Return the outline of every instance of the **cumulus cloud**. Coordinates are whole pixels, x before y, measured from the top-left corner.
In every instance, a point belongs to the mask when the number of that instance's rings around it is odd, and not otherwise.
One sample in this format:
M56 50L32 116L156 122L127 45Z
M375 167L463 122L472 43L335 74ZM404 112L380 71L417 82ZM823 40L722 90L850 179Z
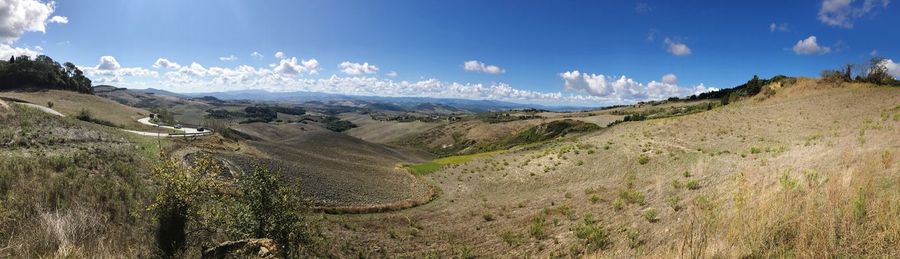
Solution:
M887 68L887 73L896 78L900 78L900 64L893 62L893 60L889 59L886 59L882 60L881 64Z
M274 54L274 56L275 58L280 59L284 59L286 56L284 52L279 51Z
M304 60L300 60L294 57L287 59L281 59L279 63L273 67L273 72L283 75L292 76L301 74L305 72L312 75L314 74L318 74L319 68L319 63L316 59ZM282 52L282 58L284 56Z
M344 74L351 75L355 75L372 74L376 73L379 69L378 67L372 64L365 62L361 64L360 63L356 63L345 61L341 63L340 62L339 67Z
M775 23L771 23L769 27L771 33L772 32L785 32L789 31L789 28L787 23L781 23L779 24Z
M41 54L42 49L35 47L35 49L15 47L3 44L0 44L0 57L8 59L8 57L16 56L17 57L23 55L31 56L33 57Z
M667 51L672 54L678 56L686 56L691 54L692 52L690 48L685 44L671 40L670 38L665 38L664 41L667 47Z
M386 76L391 77L397 77L398 75L399 74L395 71L391 71L387 73Z
M812 55L817 54L821 55L831 52L831 48L826 46L820 46L817 42L816 36L810 36L807 38L799 41L793 46L793 50L796 54L801 55Z
M491 74L500 74L505 73L505 69L503 69L495 65L489 65L484 63L477 60L470 60L463 63L464 71L479 72Z
M859 18L866 16L879 8L886 8L890 2L890 0L863 0L861 5L854 4L855 0L824 0L822 3L818 13L818 20L825 24L849 29L853 27L853 20Z
M122 68L121 67L117 60L112 56L101 56L100 58L100 62L97 66L96 69L101 70L116 70L120 68Z
M68 18L64 16L52 16L48 21L48 23L54 23L63 24L67 24L68 22Z
M677 84L677 76L671 73L669 74L667 74L662 77L662 81L667 84L671 84L673 85Z
M255 51L251 53L250 56L255 59L260 60L264 58L264 56L260 53L256 51Z
M37 0L2 0L0 3L0 42L7 44L11 44L17 40L26 32L45 32L47 24L52 22L59 23L65 23L69 21L66 17L56 16L50 19L50 15L55 11L55 6L54 2L49 2L45 3Z
M94 67L86 66L81 66L83 71L96 82L101 83L118 83L123 81L125 77L158 77L158 72L139 67L122 67L114 56L101 56L98 64Z
M151 67L158 68L163 68L167 69L176 70L180 69L182 67L180 65L167 59L163 58L158 58Z
M228 55L230 56L223 57L219 57L219 60L224 61L235 61L239 58L233 55Z
M701 84L693 88L682 88L677 85L677 77L673 74L667 74L662 77L662 82L654 81L644 84L634 80L625 76L616 77L599 74L589 74L576 70L572 71L567 71L559 74L564 82L564 89L567 91L587 94L592 96L618 100L621 102L630 102L650 100L657 100L675 96L682 96L717 90L716 88L707 87Z

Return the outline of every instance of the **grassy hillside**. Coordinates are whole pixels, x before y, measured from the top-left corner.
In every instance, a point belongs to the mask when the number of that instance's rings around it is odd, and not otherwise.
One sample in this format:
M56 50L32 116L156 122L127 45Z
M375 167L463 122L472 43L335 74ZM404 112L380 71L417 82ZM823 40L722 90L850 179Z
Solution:
M151 113L145 110L120 104L102 97L93 95L61 90L46 90L42 91L16 92L0 92L0 97L10 98L27 102L43 106L49 106L52 102L52 109L57 111L70 117L75 117L83 110L88 111L96 119L109 122L119 127L136 130L153 131L154 128L139 123L137 120L148 116Z
M154 252L152 238L147 234L153 225L142 216L152 198L149 182L149 173L155 152L155 143L135 138L121 131L71 118L61 118L15 104L0 105L0 156L0 241L0 257L107 257L111 256L140 257L152 256Z
M299 184L301 197L326 210L351 212L364 211L373 211L411 206L429 201L433 193L432 188L426 183L399 168L399 164L420 162L427 158L423 154L372 143L339 133L330 131L313 124L280 124L251 123L237 125L233 129L252 138L248 143L263 153L260 157L238 154L224 154L225 158L245 169L255 163L260 163L272 168L277 168L284 173L283 179Z
M328 232L333 241L346 243L332 248L334 254L350 255L523 257L528 256L658 257L897 257L900 244L900 176L897 162L900 144L900 89L860 84L831 85L803 78L791 86L775 89L775 93L735 102L708 111L677 117L623 123L573 140L552 142L537 149L523 149L444 168L427 175L444 193L432 203L407 210L364 217L329 217Z
M430 122L414 121L410 122L388 121L380 121L374 120L367 114L342 114L341 118L349 121L358 126L344 132L347 134L370 142L383 144L399 142L421 133L430 129L444 124L446 122Z

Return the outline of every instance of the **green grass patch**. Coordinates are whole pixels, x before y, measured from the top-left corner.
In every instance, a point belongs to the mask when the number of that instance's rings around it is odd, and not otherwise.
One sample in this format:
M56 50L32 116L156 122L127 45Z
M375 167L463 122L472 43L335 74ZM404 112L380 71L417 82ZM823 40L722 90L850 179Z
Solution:
M468 162L478 158L494 156L495 155L505 152L505 150L501 150L497 151L487 152L474 154L451 156L437 159L427 162L405 166L411 173L417 175L427 175L437 171L448 165L460 164Z

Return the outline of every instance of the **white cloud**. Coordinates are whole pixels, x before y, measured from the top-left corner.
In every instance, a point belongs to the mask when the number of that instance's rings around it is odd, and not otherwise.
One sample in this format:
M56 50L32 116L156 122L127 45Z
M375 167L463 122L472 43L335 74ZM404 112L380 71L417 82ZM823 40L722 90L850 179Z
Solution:
M378 67L372 64L365 62L361 64L360 63L356 63L345 61L338 65L339 67L344 74L351 75L355 75L372 74L376 73L379 69Z
M116 70L120 68L122 68L121 67L117 60L112 56L101 56L100 58L100 62L96 67L96 69L101 70Z
M881 64L884 65L887 69L888 74L889 74L896 78L900 78L900 64L892 62L894 61L890 59L884 59Z
M782 32L788 32L789 30L788 24L786 23L781 23L779 24L775 23L771 23L769 27L771 33L772 32L777 32L775 31Z
M318 73L319 69L318 70L319 64L316 59L304 60L299 60L295 57L288 59L282 59L277 65L273 66L273 71L278 74L283 75L291 76L298 75L302 73L307 72L312 75Z
M464 71L481 72L491 74L500 74L505 73L505 69L503 69L495 65L488 65L484 63L477 60L470 60L463 63Z
M151 67L158 68L164 68L173 70L177 70L181 68L182 67L178 64L167 59L163 58L158 58Z
M125 77L158 77L158 72L139 67L122 67L114 56L101 56L98 65L93 67L87 66L80 66L87 76L93 78L91 79L98 83L116 83L123 82Z
M677 76L673 74L669 73L671 74L667 74L662 77L662 81L665 83L674 85L677 84Z
M615 77L598 74L589 74L576 70L560 73L560 77L564 80L564 89L567 91L587 94L592 96L613 99L622 102L632 102L650 100L658 100L676 96L684 96L694 94L700 91L710 91L716 89L706 87L702 84L692 88L685 88L679 87L676 83L678 78L673 74L667 74L662 77L662 82L652 81L646 84L643 84L625 76Z
M45 32L47 24L51 22L60 22L64 19L67 23L68 20L64 17L56 18L60 16L50 19L50 15L55 11L55 3L51 1L46 3L36 0L2 0L0 3L0 42L7 44L11 44L17 40L26 32Z
M397 77L398 75L399 74L395 71L391 71L387 73L386 76L391 77Z
M52 23L67 24L68 22L68 18L64 16L54 16L48 20L48 23Z
M27 48L14 47L4 44L0 44L0 59L6 60L13 56L17 57L23 55L34 57L41 54L42 49L34 49L34 50Z
M235 61L239 58L233 55L230 55L226 57L219 57L219 60L224 61Z
M260 53L256 51L255 51L251 53L250 56L255 59L260 60L264 58L264 56Z
M845 28L852 28L854 19L866 16L867 15L880 6L885 9L890 2L890 0L863 0L862 5L855 5L853 4L855 0L824 0L822 3L818 13L818 20L827 25Z
M711 87L707 87L702 83L693 88L693 93L690 94L693 95L698 95L703 93L716 91L720 90L719 88Z
M278 59L282 59L286 58L286 56L284 52L279 51L274 54L274 57Z
M685 44L671 40L670 38L666 38L665 37L664 42L667 46L667 51L672 54L678 56L683 56L690 55L692 52L690 48Z
M831 48L826 46L821 46L817 43L817 39L814 35L799 41L793 46L793 51L797 54L802 55L825 54L831 52Z

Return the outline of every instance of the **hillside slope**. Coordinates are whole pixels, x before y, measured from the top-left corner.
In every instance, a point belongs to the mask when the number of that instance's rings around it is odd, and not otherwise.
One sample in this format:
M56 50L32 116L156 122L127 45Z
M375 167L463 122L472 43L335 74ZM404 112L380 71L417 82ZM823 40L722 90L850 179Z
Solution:
M285 179L299 182L302 197L323 209L343 211L369 211L411 206L429 201L434 193L428 184L398 168L399 164L421 162L427 157L423 154L368 142L346 135L330 131L312 124L280 124L250 123L238 125L232 128L252 138L246 142L265 153L267 157L258 157L236 154L225 154L226 158L248 170L252 164L259 163L282 172Z
M152 128L138 122L137 119L148 117L151 112L141 109L121 104L102 97L93 95L61 90L45 90L41 91L13 92L0 92L0 98L9 98L38 105L45 106L49 103L53 103L53 109L71 117L77 116L83 110L88 111L92 117L103 121L107 121L124 128L129 129L150 131Z
M780 88L773 95L740 101L709 111L678 117L623 123L576 140L557 141L539 148L506 153L438 171L428 176L444 193L432 203L407 210L364 217L340 217L332 219L328 234L346 245L336 245L332 252L339 255L446 256L470 255L491 257L562 256L630 257L806 257L851 256L897 257L900 244L900 167L896 162L900 148L900 89L859 84L831 85L803 78L791 86Z

